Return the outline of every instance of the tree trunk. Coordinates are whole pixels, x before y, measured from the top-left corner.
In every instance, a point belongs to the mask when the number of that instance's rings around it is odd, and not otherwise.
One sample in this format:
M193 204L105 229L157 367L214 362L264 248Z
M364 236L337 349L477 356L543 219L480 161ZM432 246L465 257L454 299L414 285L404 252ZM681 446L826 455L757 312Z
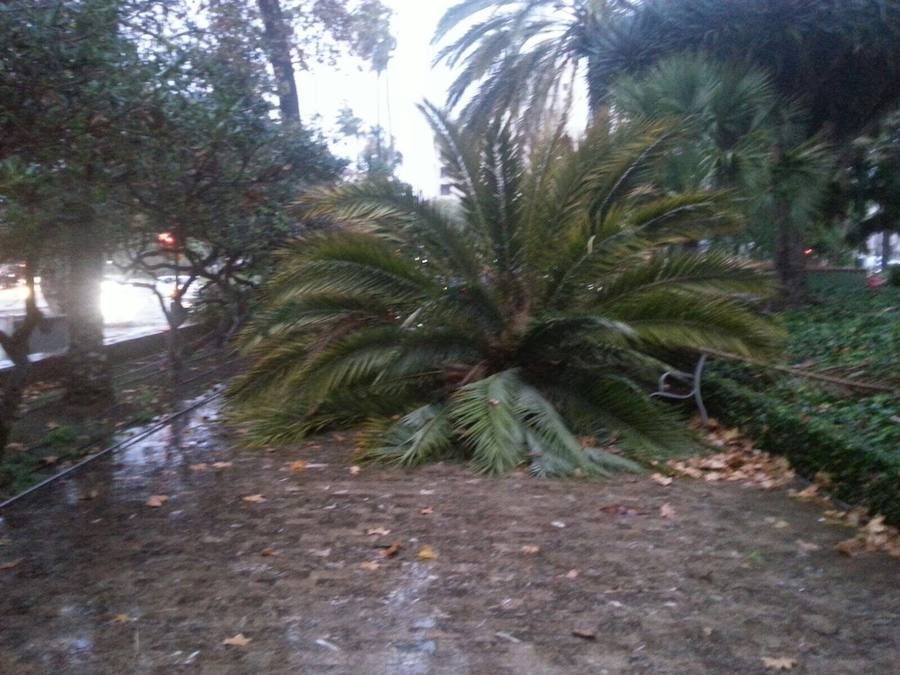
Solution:
M300 122L299 98L293 63L291 45L291 31L282 11L280 0L257 0L264 27L265 40L270 62L273 68L278 89L279 105L283 123Z
M806 278L805 259L802 234L790 220L788 213L789 206L784 199L779 198L775 200L776 208L776 248L775 265L781 288L782 300L785 305L793 307L802 304L806 296Z
M34 266L30 263L26 263L26 279L29 295L26 301L26 313L24 322L9 336L0 330L0 344L7 356L13 363L13 367L3 382L3 386L0 392L0 459L3 458L5 448L9 441L29 377L31 364L29 357L29 343L31 336L40 323L42 316L37 307L34 278Z
M76 210L80 216L79 221L68 224L69 235L68 286L66 290L66 310L69 344L67 356L67 368L65 401L72 404L89 405L113 398L112 383L104 347L103 332L104 327L100 301L105 257L102 233L98 227L94 210L89 207Z

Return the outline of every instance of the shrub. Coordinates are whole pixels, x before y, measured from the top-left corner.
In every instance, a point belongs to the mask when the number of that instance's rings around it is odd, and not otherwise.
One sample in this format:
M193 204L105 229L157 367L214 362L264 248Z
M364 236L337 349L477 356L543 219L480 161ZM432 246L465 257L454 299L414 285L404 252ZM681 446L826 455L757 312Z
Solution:
M390 184L350 184L313 192L302 201L307 217L330 217L345 227L299 241L281 257L279 272L267 288L268 302L245 336L252 367L230 389L242 421L249 422L258 442L293 440L320 428L364 423L365 457L409 466L450 455L468 458L480 472L502 472L527 463L537 475L601 475L638 466L609 450L614 443L636 458L669 453L689 445L687 432L665 407L647 398L648 385L667 367L658 354L702 347L766 356L776 348L780 333L758 312L752 299L769 290L769 282L743 261L721 254L687 250L680 245L735 224L728 196L706 191L670 194L645 179L676 133L662 124L629 127L612 133L599 124L576 149L561 131L539 146L525 143L510 125L497 124L479 135L459 129L434 108L426 108L460 198L459 209L449 213Z
M803 417L781 402L762 393L753 391L731 380L711 373L703 380L710 410L725 424L738 427L755 439L760 449L787 457L798 472L810 478L820 471L828 474L832 480L835 496L846 501L864 505L872 512L884 515L891 524L900 525L900 457L879 451L861 449L853 440L819 420Z

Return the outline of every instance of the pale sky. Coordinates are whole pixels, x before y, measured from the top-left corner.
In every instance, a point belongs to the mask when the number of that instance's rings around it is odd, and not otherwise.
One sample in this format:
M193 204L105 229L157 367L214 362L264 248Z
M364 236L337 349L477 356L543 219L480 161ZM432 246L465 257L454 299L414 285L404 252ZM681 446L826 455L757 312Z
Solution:
M438 21L448 7L458 0L382 0L393 9L392 32L398 43L388 70L379 85L375 73L357 59L345 58L335 68L320 66L298 75L302 118L309 120L319 114L321 127L327 132L331 129L340 109L348 106L370 126L380 121L386 129L390 126L404 161L398 172L399 177L428 196L435 196L439 189L439 170L431 131L415 105L426 98L438 104L443 104L452 74L443 67L431 68L435 50L430 43ZM347 147L336 147L335 152L347 151Z

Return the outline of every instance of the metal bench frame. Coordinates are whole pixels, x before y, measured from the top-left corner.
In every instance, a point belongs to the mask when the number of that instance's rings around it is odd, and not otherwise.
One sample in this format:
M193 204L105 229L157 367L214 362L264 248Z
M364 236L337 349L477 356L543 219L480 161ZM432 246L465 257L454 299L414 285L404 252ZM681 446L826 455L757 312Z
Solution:
M693 398L699 411L702 423L706 425L709 419L707 411L702 398L701 382L703 372L708 355L704 353L700 357L694 369L693 374L673 370L667 371L659 378L658 391L651 394L651 398L660 398L678 400L685 400ZM683 394L679 394L668 391L669 385L667 379L671 378L691 387L690 392Z

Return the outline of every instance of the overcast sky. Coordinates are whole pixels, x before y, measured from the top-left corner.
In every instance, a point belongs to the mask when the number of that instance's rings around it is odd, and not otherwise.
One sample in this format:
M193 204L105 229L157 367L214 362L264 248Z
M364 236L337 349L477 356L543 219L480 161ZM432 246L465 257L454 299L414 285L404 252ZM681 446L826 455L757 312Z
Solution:
M340 108L348 106L370 126L380 121L386 129L390 126L404 161L398 172L400 178L408 182L428 196L434 196L439 188L437 162L431 133L415 105L426 98L442 105L451 79L450 73L444 68L432 68L431 64L435 51L430 42L438 21L444 11L457 0L382 0L393 9L392 31L397 41L397 47L387 73L383 75L379 86L375 73L357 59L343 59L335 68L319 67L299 75L301 114L308 120L319 114L321 127L327 131L332 128Z

